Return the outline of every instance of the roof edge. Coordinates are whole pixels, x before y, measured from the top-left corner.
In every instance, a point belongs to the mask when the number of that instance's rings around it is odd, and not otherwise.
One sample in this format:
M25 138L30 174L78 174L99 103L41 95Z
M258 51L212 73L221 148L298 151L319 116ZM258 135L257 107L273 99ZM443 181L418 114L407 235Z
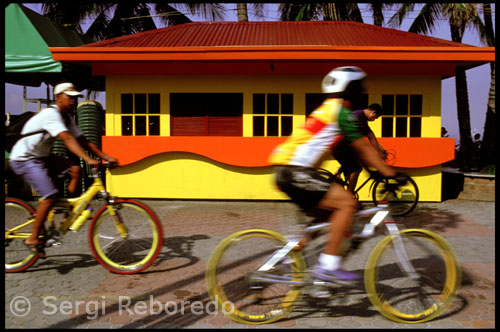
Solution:
M128 61L218 61L273 60L329 60L333 59L391 61L478 61L491 62L495 61L495 47L478 47L474 46L454 47L404 47L400 46L390 47L373 46L371 47L361 46L251 46L213 46L209 47L81 47L61 48L55 47L49 48L55 60L61 61L88 62L113 61L117 62Z

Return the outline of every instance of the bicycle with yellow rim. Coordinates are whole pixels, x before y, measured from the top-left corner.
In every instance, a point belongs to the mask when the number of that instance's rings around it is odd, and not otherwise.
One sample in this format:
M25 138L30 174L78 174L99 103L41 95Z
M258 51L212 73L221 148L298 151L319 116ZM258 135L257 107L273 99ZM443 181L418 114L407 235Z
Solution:
M407 215L415 209L419 200L419 190L415 181L407 174L407 182L403 185L398 184L395 179L381 177L374 173L367 170L368 176L365 181L357 186L354 190L354 197L359 200L359 193L363 187L371 181L369 189L373 205L377 205L381 202L388 204L391 211L392 216L399 217ZM330 171L321 168L317 171L327 179L338 183L348 190L349 186L349 182L344 173L343 167L339 167L333 175ZM396 159L394 151L387 151L384 161L389 165L393 165Z
M303 293L314 299L326 300L362 290L363 286L359 283L347 285L315 279L309 272L308 266L312 266L318 255L317 249L324 246L308 244L305 248L298 243L305 237L309 239L307 243L318 236L318 232L328 229L330 225L324 216L308 222L298 234L284 236L272 230L260 229L250 229L237 232L225 238L216 247L208 260L205 277L207 288L211 298L225 315L235 321L247 324L261 324L274 322L287 316L301 301ZM402 229L394 222L389 204L379 204L374 207L358 211L352 229L353 234L346 234L344 260L364 270L364 291L375 308L388 319L404 323L421 323L438 317L451 306L461 283L461 271L453 248L443 237L431 231L420 229ZM365 244L375 245L366 258L359 250ZM386 235L381 238L376 230L385 224ZM356 252L356 259L345 260Z
M113 196L106 190L100 177L98 169L92 169L94 183L78 198L59 198L47 217L48 228L43 228L39 239L47 247L56 247L61 245L61 237L69 231L78 232L87 220L91 219L88 238L91 251L99 263L112 272L122 274L130 274L137 273L151 266L161 251L163 238L162 229L159 219L153 211L148 206L141 202L128 199L119 199ZM26 202L15 198L5 198L5 273L25 271L39 259L39 254L32 251L22 243L29 237L34 219L35 209ZM106 202L92 217L91 202L98 195ZM100 168L104 168L109 176L110 169L118 166L112 163L103 163ZM57 228L55 220L57 214L63 214L63 220Z

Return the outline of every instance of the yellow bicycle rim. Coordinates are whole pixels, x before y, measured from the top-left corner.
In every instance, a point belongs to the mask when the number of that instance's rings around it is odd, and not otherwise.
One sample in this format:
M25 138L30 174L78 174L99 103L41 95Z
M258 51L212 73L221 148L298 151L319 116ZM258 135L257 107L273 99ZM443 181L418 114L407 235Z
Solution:
M300 295L301 289L298 287L289 291L280 305L269 313L257 315L252 315L235 308L227 298L220 283L216 279L216 275L217 265L223 255L230 247L238 242L249 238L256 237L266 238L279 242L284 245L289 241L280 234L271 230L259 229L249 229L232 234L219 243L211 255L207 265L206 276L207 287L211 298L225 315L237 322L248 324L259 324L270 323L282 318L290 312L293 307L293 303L297 301ZM293 264L294 281L301 281L303 277L303 272L305 268L305 263L303 257L299 252L291 251L292 257L296 264Z
M420 237L434 244L438 249L444 261L446 277L443 289L437 303L420 312L412 314L406 314L395 309L389 302L377 295L376 286L377 280L375 280L376 274L376 265L379 258L387 246L391 244L393 236L387 236L379 242L370 255L365 270L365 286L370 300L375 307L386 317L394 321L406 323L419 323L431 320L439 315L451 305L461 281L461 272L457 262L455 253L453 249L444 238L428 230L414 229L409 229L401 231L402 236L416 237Z
M108 258L108 257L101 246L98 239L98 232L94 232L92 239L96 251L98 256L104 261L104 263L118 270L135 270L145 264L150 260L151 260L159 244L159 235L155 223L146 212L142 207L136 206L132 204L120 203L128 207L131 207L139 211L145 215L152 229L153 239L152 243L151 248L146 256L141 260L135 263L127 265L119 264ZM101 214L99 218L96 222L95 228L99 229L100 224L104 221L104 217L109 214L108 209Z

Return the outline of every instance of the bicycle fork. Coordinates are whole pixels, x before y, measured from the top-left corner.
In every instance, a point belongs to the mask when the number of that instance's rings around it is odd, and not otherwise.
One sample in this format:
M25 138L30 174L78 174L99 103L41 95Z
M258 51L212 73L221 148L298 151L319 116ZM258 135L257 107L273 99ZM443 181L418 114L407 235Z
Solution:
M382 205L379 207L375 207L364 211L360 211L359 214L367 214L375 209L379 209L369 223L365 225L360 235L362 237L368 237L374 235L374 230L383 220L390 236L392 236L392 242L398 259L397 262L401 269L412 279L417 279L419 276L410 262L399 230L388 210L380 210L380 207L384 208L387 206Z
M108 211L111 216L120 235L122 239L127 239L128 235L128 230L123 221L119 212L118 213L119 208L119 204L115 203L114 199L109 198L107 201L107 207Z
M386 222L386 227L389 233L392 237L392 241L396 255L398 259L397 262L401 269L412 279L419 279L419 274L415 270L407 254L406 249L403 243L402 237L398 228L394 222L390 221L391 222Z

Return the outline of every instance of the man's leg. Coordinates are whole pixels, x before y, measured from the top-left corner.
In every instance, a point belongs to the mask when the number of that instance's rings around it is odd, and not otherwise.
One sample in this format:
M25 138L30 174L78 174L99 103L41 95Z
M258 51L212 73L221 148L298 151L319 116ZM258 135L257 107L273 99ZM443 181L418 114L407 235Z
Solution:
M320 202L318 206L323 209L331 210L335 211L329 216L329 221L331 222L330 233L330 239L325 248L324 253L330 255L338 255L340 254L339 250L344 237L345 232L349 229L353 215L356 210L356 202L352 195L337 184L333 184L322 200Z
M25 241L26 244L35 244L39 243L38 237L40 234L40 230L49 212L56 200L58 191L50 176L46 158L35 159L19 162L21 161L11 161L12 169L26 181L42 198L37 207L35 214L35 220L32 227L32 233Z
M39 202L38 206L35 213L35 220L32 227L32 232L29 238L24 242L27 244L36 244L39 242L38 237L42 226L50 210L54 204L56 200L56 195L46 198Z
M68 184L67 189L70 194L74 194L76 191L78 187L80 177L80 173L81 167L77 165L75 165L70 168L70 179Z
M330 238L324 250L320 255L318 259L318 263L312 273L313 277L328 281L351 284L361 279L360 274L346 271L341 268L342 263L341 246L345 234L349 229L355 209L356 201L350 192L344 190L340 185L334 183L318 206L322 208L334 210L329 219L331 223L330 230Z
M352 193L353 195L356 188L357 183L360 172L358 171L357 171L349 174L348 179L349 183L348 190Z

